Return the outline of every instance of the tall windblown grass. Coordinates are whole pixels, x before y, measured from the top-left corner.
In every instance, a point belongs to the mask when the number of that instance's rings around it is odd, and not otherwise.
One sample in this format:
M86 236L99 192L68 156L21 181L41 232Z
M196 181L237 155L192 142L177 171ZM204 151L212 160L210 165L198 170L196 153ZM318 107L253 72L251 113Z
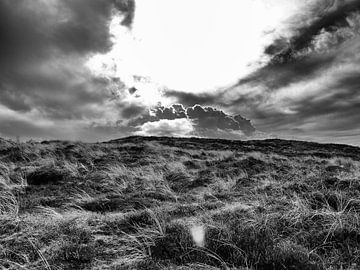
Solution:
M5 190L3 189L1 190L0 191L0 218L4 217L9 218L9 217L13 217L15 218L18 214L19 210L19 206L18 201L14 194L9 190Z

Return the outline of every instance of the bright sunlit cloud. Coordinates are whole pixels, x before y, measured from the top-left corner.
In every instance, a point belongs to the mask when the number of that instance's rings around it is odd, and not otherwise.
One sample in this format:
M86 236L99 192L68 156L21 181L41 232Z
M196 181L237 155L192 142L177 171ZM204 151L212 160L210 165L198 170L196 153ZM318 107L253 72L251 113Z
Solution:
M145 100L149 103L164 101L158 91L159 85L169 88L193 93L212 90L230 85L243 76L254 70L259 64L265 46L274 39L273 30L279 28L282 22L292 14L301 3L294 0L227 0L226 4L215 0L137 0L135 19L131 30L120 25L121 18L115 15L110 27L114 44L113 49L108 54L95 56L89 62L89 67L98 72L104 72L118 77L128 85L137 87L139 96L146 96ZM149 77L152 81L145 83L134 81L133 75Z

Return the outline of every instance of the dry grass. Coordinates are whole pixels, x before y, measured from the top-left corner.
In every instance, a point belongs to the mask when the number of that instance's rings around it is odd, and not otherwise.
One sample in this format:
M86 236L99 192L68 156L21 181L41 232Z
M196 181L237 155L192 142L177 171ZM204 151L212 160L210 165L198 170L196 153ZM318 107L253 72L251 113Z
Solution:
M0 218L5 217L16 217L18 213L19 209L18 202L16 198L13 193L7 190L1 190L0 193Z
M16 143L0 140L0 269L51 269L55 270L86 269L252 269L287 269L330 270L341 269L354 270L360 268L360 149L346 146L331 146L274 140L254 142L239 142L193 139L147 138L136 137L102 144L89 144L70 142Z

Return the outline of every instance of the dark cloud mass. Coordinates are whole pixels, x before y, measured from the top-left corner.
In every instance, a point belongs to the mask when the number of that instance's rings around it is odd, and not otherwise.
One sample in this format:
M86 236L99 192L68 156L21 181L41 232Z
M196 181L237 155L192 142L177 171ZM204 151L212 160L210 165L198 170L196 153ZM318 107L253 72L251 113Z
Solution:
M222 111L215 109L211 107L202 107L199 105L195 105L195 106L187 108L186 112L187 118L194 120L199 128L209 129L232 130L237 131L241 131L247 135L251 135L256 129L251 125L250 120L245 119L240 115L231 116L226 114Z
M281 37L274 40L274 42L265 48L264 53L270 57L268 64L246 77L239 80L237 86L250 84L252 85L265 84L267 90L274 90L288 85L295 82L309 79L315 77L325 69L334 65L342 44L350 41L359 35L359 27L360 1L318 0L309 6L307 10L288 21L288 31L291 33L290 38Z
M123 0L119 1L89 0L0 0L0 114L11 113L11 117L18 118L24 116L29 121L33 118L39 120L46 120L54 129L53 122L67 120L81 120L102 117L104 112L102 107L111 97L111 88L123 86L121 82L117 82L111 78L107 78L95 76L85 65L86 61L94 54L108 52L112 46L109 24L112 17L115 12L122 14L122 25L130 27L134 14L135 5L133 1ZM31 129L25 127L21 133L18 128L9 126L6 130L1 129L0 133L12 135L26 135L26 131Z
M313 40L323 31L334 34L339 28L349 27L350 23L348 19L349 15L360 10L360 2L356 0L349 1L345 0L335 0L331 1L327 0L322 0L316 1L310 6L309 9L302 14L297 15L289 21L290 29L293 34L289 39L282 37L275 40L274 43L265 48L265 53L273 57L271 61L273 63L284 63L291 61L299 55L299 52L312 46Z
M314 53L303 58L292 61L287 63L283 63L275 62L268 65L258 70L252 74L247 77L240 80L237 85L257 85L261 84L266 86L266 90L273 90L290 85L292 83L316 77L318 71L331 65L336 57L336 54L327 54L319 55Z
M188 135L207 137L220 137L232 139L237 139L252 135L255 131L255 129L249 120L245 119L240 115L231 116L220 110L210 107L203 107L199 105L196 105L192 107L184 108L184 106L180 104L175 104L169 107L160 106L152 109L147 113L142 115L137 118L130 121L128 126L140 128L145 125L148 127L150 123L160 123L168 130L169 123L173 120L175 124L180 122L176 120L187 120L187 122L191 124L193 130L189 131ZM185 126L187 131L189 126ZM157 131L159 131L159 127L156 127ZM166 120L166 122L162 121L162 120Z
M137 116L143 113L146 109L143 105L139 104L129 104L131 105L124 106L121 111L122 117L126 119L129 119Z
M179 103L184 105L187 106L193 106L197 104L207 105L216 104L218 100L218 93L206 93L196 94L187 92L172 90L168 90L163 94L167 97L175 98Z

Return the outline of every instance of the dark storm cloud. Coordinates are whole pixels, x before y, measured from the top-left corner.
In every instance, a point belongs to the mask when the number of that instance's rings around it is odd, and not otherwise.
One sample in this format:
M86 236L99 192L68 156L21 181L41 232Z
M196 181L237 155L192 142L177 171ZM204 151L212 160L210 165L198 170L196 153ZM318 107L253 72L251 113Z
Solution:
M134 87L132 87L128 89L128 92L132 95L136 93L137 91L138 90Z
M275 90L279 88L287 86L292 83L303 80L309 79L316 76L317 72L321 70L330 66L333 62L336 57L335 54L330 53L322 55L313 54L308 56L286 64L282 63L273 63L262 68L261 68L248 76L242 79L238 82L237 86L244 85L265 85L267 90Z
M236 115L232 116L227 114L220 110L210 107L203 107L199 105L194 105L196 106L186 108L180 104L175 104L169 107L160 106L152 109L148 114L144 114L136 119L130 121L129 126L140 127L147 123L158 122L162 120L174 120L185 119L189 121L194 129L193 134L194 135L205 137L239 138L245 135L249 136L253 134L255 130L250 121L244 118L240 115ZM167 127L171 122L167 122L163 127Z
M310 6L308 10L303 14L297 16L290 21L290 31L294 33L289 40L283 37L275 40L274 43L265 48L265 53L273 57L271 61L277 63L285 63L291 61L296 58L299 52L309 47L316 36L317 36L323 31L331 33L336 32L337 29L349 26L348 16L352 13L360 10L360 2L357 0L350 1L344 0L321 0Z
M175 104L169 107L160 106L153 108L152 108L144 113L138 117L134 119L130 120L129 125L134 127L142 125L146 123L147 122L153 122L161 120L172 120L184 118L187 118L185 109L182 105L178 104Z
M328 117L326 123L319 123L319 127L322 129L327 129L329 128L337 130L353 129L355 127L360 127L360 96L359 92L360 86L360 72L355 72L341 78L328 89L326 89L327 95L322 98L315 96L302 100L298 103L293 104L292 109L298 112L298 116L304 119L321 116L331 116L333 117Z
M218 100L218 94L216 93L206 93L196 94L192 93L173 90L166 90L164 94L165 97L172 97L176 98L177 102L184 105L185 106L193 106L197 104L208 105L212 104L216 104Z
M112 97L109 88L119 88L123 86L121 82L107 78L96 77L85 66L87 59L94 54L107 52L112 46L111 37L109 31L109 22L116 10L122 14L122 25L130 26L133 18L135 5L133 1L79 0L20 0L16 1L8 0L0 0L0 106L10 109L16 113L29 113L35 110L41 115L51 121L66 119L82 119L102 116L101 107L105 101ZM31 130L24 126L23 133Z
M264 49L264 53L270 57L268 64L246 77L239 80L237 85L256 84L264 84L270 90L286 86L294 82L304 80L317 75L317 72L321 71L332 65L336 56L336 49L344 42L354 37L358 32L358 26L353 24L351 17L355 14L360 11L360 1L334 0L319 0L310 5L304 12L292 18L287 22L287 26L290 37L281 36Z
M344 43L354 38L358 33L358 19L355 15L360 11L360 1L337 1L321 0L316 2L300 15L296 16L287 22L290 34L289 38L281 37L274 40L274 42L265 48L264 53L270 57L268 64L254 72L248 76L239 80L237 86L246 85L265 85L267 90L275 90L295 82L307 80L317 76L319 73L333 65L338 53L338 48Z
M116 1L92 0L69 0L55 1L33 0L26 1L22 0L17 1L3 0L0 3L0 37L2 41L0 45L0 57L3 69L5 64L4 60L11 65L21 64L26 61L39 60L52 54L59 50L67 54L87 54L93 52L105 52L111 47L110 36L108 29L108 25L112 10ZM126 10L124 6L117 4L122 10ZM127 23L130 24L132 20L127 19ZM130 12L134 12L131 8Z
M124 106L121 111L121 114L123 118L128 119L138 116L143 113L146 109L143 105L139 104L131 104Z
M123 13L124 17L122 21L122 25L129 26L130 28L134 19L135 13L135 1L133 0L115 0L115 5L119 11L120 10Z
M316 86L313 91L303 97L292 100L290 99L287 106L291 113L288 113L281 110L277 110L276 106L268 108L264 107L259 107L254 110L254 117L257 121L260 130L270 131L280 134L292 135L296 138L315 139L320 138L324 141L334 141L355 144L359 144L360 118L360 95L358 90L360 89L360 72L355 71L345 74L338 74L333 76L339 76L328 84ZM348 136L345 134L353 134ZM358 136L356 137L356 131Z
M243 132L248 135L251 135L255 130L253 126L251 125L250 121L244 118L240 115L231 116L224 113L223 111L215 109L211 107L203 107L199 105L195 105L195 106L187 108L186 113L189 119L194 120L198 127L206 129L235 130L239 130Z

